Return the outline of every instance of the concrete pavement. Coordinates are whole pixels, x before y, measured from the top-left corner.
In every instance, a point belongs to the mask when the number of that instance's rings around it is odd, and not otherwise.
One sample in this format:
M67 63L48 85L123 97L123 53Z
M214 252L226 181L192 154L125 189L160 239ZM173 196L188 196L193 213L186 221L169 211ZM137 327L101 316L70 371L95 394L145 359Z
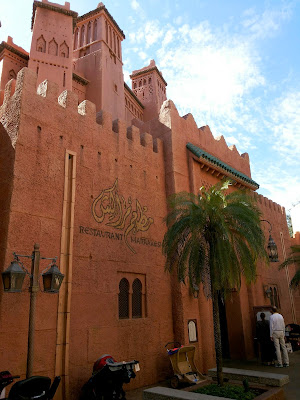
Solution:
M298 351L293 353L289 354L290 360L290 366L287 368L276 368L273 366L265 366L260 363L258 359L247 361L249 360L224 360L224 367L236 368L241 369L253 370L265 372L269 372L289 375L290 382L283 387L285 394L287 400L300 400L300 351ZM137 389L126 392L126 396L127 400L143 400L143 390L150 387L150 386ZM166 382L161 382L157 384L152 386L166 386L169 384ZM124 388L126 391L126 384Z

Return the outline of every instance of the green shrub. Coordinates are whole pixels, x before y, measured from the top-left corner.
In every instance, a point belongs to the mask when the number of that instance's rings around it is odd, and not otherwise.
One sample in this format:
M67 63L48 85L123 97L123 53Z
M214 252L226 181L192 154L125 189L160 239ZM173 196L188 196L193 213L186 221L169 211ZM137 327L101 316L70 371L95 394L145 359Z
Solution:
M209 395L223 397L231 399L240 400L252 400L256 397L262 393L259 390L253 389L248 390L250 391L245 392L244 388L240 386L230 385L228 384L223 386L219 386L216 384L209 384L211 385L204 386L194 391L196 392Z

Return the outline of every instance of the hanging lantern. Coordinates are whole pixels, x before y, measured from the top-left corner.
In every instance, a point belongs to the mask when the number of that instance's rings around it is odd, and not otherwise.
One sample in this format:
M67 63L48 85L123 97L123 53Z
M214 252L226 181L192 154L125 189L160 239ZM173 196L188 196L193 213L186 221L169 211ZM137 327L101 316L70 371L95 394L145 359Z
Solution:
M267 248L268 249L269 259L270 262L278 262L278 252L277 247L273 239L270 234Z
M54 264L52 264L48 271L42 274L43 280L44 292L51 293L58 293L59 290L63 280L64 276L59 270L57 266Z
M9 292L21 292L24 279L25 275L26 275L25 271L21 268L17 260L14 260L7 269L3 272L2 273L2 282L3 280L4 291Z

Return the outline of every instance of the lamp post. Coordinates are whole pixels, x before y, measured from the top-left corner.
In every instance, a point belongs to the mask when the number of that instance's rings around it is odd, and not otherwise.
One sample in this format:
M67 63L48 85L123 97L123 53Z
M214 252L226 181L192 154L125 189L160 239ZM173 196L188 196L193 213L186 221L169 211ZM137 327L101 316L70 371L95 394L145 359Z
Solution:
M277 246L274 240L271 235L272 227L271 223L267 220L263 219L260 221L265 222L266 222L270 225L269 232L269 236L267 250L268 250L269 260L271 262L278 262L278 253Z
M19 255L14 252L14 260L8 268L2 274L2 278L5 292L21 292L23 282L26 274L30 276L30 284L29 288L30 294L29 322L28 335L28 340L27 363L26 378L31 377L33 372L34 348L35 320L36 298L37 293L39 290L39 270L40 260L52 260L52 263L42 272L44 292L51 293L58 293L59 290L64 277L55 264L57 258L50 258L40 257L39 244L35 244L32 255ZM18 258L21 257L32 258L31 272L30 274Z

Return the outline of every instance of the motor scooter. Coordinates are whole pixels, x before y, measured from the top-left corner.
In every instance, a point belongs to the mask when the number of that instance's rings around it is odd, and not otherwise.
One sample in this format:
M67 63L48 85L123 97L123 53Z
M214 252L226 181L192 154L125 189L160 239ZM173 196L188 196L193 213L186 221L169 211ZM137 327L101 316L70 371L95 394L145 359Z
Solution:
M85 384L82 388L80 398L80 400L120 400L118 399L126 400L125 393L123 386L124 383L129 383L131 379L135 378L136 375L134 371L139 371L139 363L135 360L127 362L116 362L111 355L106 354L100 357L94 364L92 376Z
M32 376L30 378L18 381L12 386L8 395L7 400L52 400L57 389L61 379L59 376L55 377L51 386L51 380L49 377L41 376ZM10 384L16 379L21 376L12 376L9 371L2 371L0 374L0 397L4 388Z

